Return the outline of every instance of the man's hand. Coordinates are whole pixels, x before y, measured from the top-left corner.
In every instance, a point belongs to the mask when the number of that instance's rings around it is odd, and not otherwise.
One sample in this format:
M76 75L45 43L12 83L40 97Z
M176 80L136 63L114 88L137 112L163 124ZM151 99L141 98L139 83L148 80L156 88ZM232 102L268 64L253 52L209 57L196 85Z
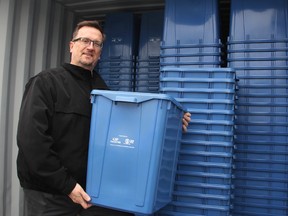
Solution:
M187 112L185 113L184 114L184 115L182 119L182 131L184 132L188 131L187 130L188 125L191 120L191 113Z
M86 209L92 206L92 204L88 203L91 199L89 195L85 192L81 186L77 183L73 190L72 191L68 196L72 199L73 202L79 204L85 209Z

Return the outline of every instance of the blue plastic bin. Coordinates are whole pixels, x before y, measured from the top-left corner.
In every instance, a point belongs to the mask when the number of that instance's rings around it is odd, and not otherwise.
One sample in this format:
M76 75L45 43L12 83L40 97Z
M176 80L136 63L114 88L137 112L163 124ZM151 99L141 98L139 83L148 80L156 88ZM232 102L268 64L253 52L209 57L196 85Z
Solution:
M104 28L106 36L105 44L103 48L101 56L101 60L110 60L114 58L119 58L127 60L131 60L133 55L134 43L134 15L129 12L120 12L116 13L111 13L106 15L105 24Z
M137 214L150 214L158 210L168 204L172 199L172 195L177 162L182 131L182 117L184 111L179 103L169 96L164 94L143 93L100 90L93 90L91 94L92 113L87 178L87 192L92 198L91 203L97 205L134 213Z
M162 39L163 29L163 21L164 15L163 11L155 11L151 12L147 12L142 14L141 27L140 31L139 46L139 53L138 53L140 60L149 58L151 56L155 57L159 57L160 53L160 43Z
M176 40L181 40L183 45L184 44L198 43L200 38L204 43L213 43L219 39L219 25L218 0L183 0L179 1L173 0L165 0L165 14L164 27L163 40L168 44L176 44Z
M143 14L142 16L140 34L138 55L136 59L135 84L135 91L139 92L143 92L158 93L159 87L160 51L160 44L162 39L163 29L163 18L164 14L163 11L155 11L149 12Z
M102 50L101 57L97 66L97 70L107 84L111 90L133 91L134 87L134 50L135 46L134 35L134 17L133 13L127 12L119 12L115 13L111 13L106 16L104 29L106 36L105 44ZM115 73L121 77L114 79Z
M166 0L165 5L164 26L160 57L161 66L175 66L184 67L188 66L197 68L202 67L220 67L221 61L221 43L219 35L219 23L218 2L215 0L183 0L179 1L173 0Z
M287 20L288 2L287 0L247 0L231 0L230 25L230 40L247 40L248 38L256 40L266 39L270 39L272 34L275 39L282 39L288 37L288 24Z

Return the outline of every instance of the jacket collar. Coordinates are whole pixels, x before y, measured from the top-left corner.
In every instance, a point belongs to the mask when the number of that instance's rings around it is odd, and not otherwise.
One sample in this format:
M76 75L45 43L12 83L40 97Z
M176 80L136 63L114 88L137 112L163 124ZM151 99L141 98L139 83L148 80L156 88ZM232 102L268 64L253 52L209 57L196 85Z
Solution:
M79 79L85 80L89 80L93 79L92 74L91 76L91 71L90 71L79 66L67 63L64 63L63 66L66 70L68 70L71 74ZM93 72L94 74L94 71Z

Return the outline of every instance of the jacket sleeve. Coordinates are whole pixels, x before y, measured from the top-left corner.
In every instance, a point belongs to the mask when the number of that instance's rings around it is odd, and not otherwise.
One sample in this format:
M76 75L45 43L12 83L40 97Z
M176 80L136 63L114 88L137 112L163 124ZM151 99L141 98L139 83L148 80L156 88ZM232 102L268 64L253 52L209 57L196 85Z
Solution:
M25 163L25 172L30 173L26 175L31 177L36 184L44 185L53 191L58 191L68 195L72 191L76 184L76 182L68 173L65 167L62 166L57 154L52 148L54 141L51 135L51 123L54 111L53 92L53 88L49 79L40 76L36 76L27 83L23 97L20 111L17 136L17 142L19 149L19 151Z

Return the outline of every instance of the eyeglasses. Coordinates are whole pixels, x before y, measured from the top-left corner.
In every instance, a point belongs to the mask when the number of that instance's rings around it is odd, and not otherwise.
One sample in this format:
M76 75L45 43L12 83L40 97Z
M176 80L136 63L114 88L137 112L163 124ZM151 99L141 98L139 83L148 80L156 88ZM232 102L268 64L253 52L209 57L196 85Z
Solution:
M88 38L84 37L81 37L77 38L71 41L73 42L80 41L83 45L88 46L90 46L91 43L93 43L93 47L95 48L99 48L102 49L103 45L104 44L98 41L94 41Z

